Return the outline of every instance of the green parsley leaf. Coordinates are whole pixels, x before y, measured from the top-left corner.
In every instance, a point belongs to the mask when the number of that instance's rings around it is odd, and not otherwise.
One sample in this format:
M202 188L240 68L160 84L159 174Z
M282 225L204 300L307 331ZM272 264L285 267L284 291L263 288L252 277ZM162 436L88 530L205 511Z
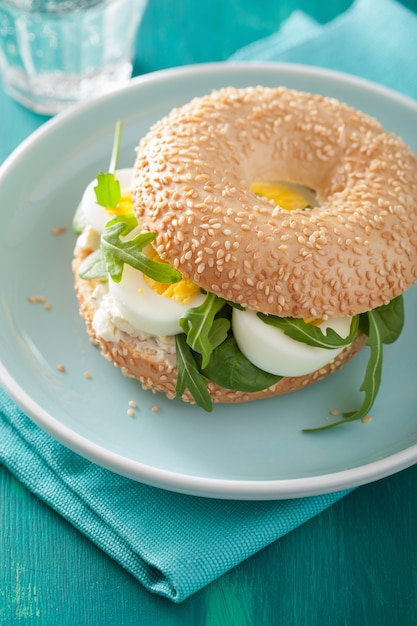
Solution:
M97 186L94 187L97 203L105 208L115 208L120 200L121 194L120 184L113 173L107 173L99 172L97 176Z
M106 263L107 270L114 282L121 282L123 267L125 263L142 272L154 280L163 283L175 283L182 279L182 275L168 264L152 260L141 251L155 239L155 233L141 233L131 239L125 239L138 226L136 218L132 215L119 216L108 222L101 238L101 250Z
M189 390L197 405L208 412L212 412L212 402L211 397L207 388L207 382L203 376L199 371L191 350L187 343L185 335L182 334L176 335L176 353L177 367L176 396L181 397L187 388Z
M213 350L208 365L202 371L205 376L222 387L229 389L245 392L254 392L266 389L282 379L282 376L273 375L262 370L249 361L240 351L233 335L229 335L218 347Z
M326 334L317 326L308 323L301 319L291 318L281 318L276 316L259 313L256 315L267 324L283 330L283 332L294 340L316 347L328 349L332 349L343 346L349 345L357 334L359 318L356 315L352 320L349 337L343 338L331 328L326 328Z
M98 184L94 189L97 201L97 203L105 208L115 208L120 200L121 194L120 184L115 175L119 155L122 129L122 125L121 121L117 121L115 128L115 132L111 157L109 166L109 170L107 173L99 172L97 179Z
M229 320L222 318L215 319L215 314L224 306L225 301L212 293L208 293L203 303L199 306L188 309L183 317L179 320L179 324L186 334L188 345L196 352L202 356L202 368L204 369L208 364L212 351L221 343L226 339L228 330L230 326Z

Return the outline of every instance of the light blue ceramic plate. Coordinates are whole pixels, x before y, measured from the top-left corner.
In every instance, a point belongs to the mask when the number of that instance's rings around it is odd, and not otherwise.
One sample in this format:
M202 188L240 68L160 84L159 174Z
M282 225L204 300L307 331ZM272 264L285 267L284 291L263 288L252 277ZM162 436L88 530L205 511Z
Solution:
M363 352L342 371L314 386L292 395L242 405L216 406L212 414L143 390L134 381L126 379L89 344L74 296L71 268L72 251L75 239L70 229L73 213L87 182L108 165L116 119L124 120L120 166L132 165L135 145L152 123L175 106L220 86L284 85L336 97L376 116L386 127L402 136L417 152L417 104L380 87L348 76L307 67L263 64L225 65L216 64L169 70L138 78L124 89L54 118L22 144L1 169L0 294L1 382L13 398L37 424L68 447L106 468L142 482L180 492L221 498L276 499L312 495L359 485L389 475L417 461L417 291L414 287L406 295L406 327L398 343L386 347L382 387L372 412L373 419L370 424L352 423L322 433L303 435L302 428L318 425L329 419L328 410L352 410L361 402L360 386L367 357ZM26 299L39 294L52 304L50 311ZM133 399L138 405L134 418L127 415L128 402ZM69 227L68 233L55 237L50 231L63 225ZM56 369L60 363L65 364L65 374ZM156 404L161 408L156 414L151 410ZM91 372L92 379L84 378L85 371Z

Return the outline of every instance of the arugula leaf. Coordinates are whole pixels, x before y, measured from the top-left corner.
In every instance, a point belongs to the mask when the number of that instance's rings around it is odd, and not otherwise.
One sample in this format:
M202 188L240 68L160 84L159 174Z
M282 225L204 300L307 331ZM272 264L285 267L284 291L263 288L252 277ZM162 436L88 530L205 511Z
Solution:
M121 196L121 190L119 181L116 179L114 174L109 172L107 173L99 172L97 176L97 186L94 187L97 203L105 208L115 208L120 200Z
M385 344L390 344L396 341L402 331L404 323L404 303L402 295L392 300L386 305L380 306L373 310L373 312L378 318L378 325L381 335L381 341Z
M226 340L213 350L208 365L202 369L203 374L212 381L225 388L245 392L256 392L267 388L282 379L282 376L273 375L262 370L249 361L240 351L233 335L229 335Z
M121 282L124 262L143 272L152 279L164 283L175 283L182 279L182 275L168 264L151 260L141 251L155 239L155 233L141 233L131 239L125 239L137 226L137 219L132 215L119 216L108 222L101 238L101 250L105 260L108 273L115 282Z
M226 301L212 293L208 293L203 303L199 306L188 309L183 317L179 320L179 324L186 334L188 345L196 352L202 356L202 370L208 365L212 351L226 339L228 331L230 327L230 321L224 318L215 319L215 315L224 305Z
M177 367L176 396L181 397L187 388L189 390L197 405L208 412L212 412L212 402L211 397L207 388L207 382L203 376L199 371L190 347L188 346L185 335L182 334L176 335L176 353Z
M366 369L365 376L359 391L365 391L365 396L361 406L357 411L347 413L345 418L336 422L319 427L310 429L304 429L303 432L311 432L325 430L341 424L360 419L368 414L374 402L380 386L382 370L383 354L383 347L381 325L381 319L376 309L367 313L369 325L369 332L367 344L370 349L370 355Z
M365 391L365 397L360 408L356 411L347 414L347 419L352 420L359 419L365 416L372 407L380 386L382 370L383 356L383 332L381 324L381 318L376 310L367 312L369 323L369 332L367 344L370 349L370 356L367 366L364 379L359 391Z
M78 274L82 279L87 280L95 279L100 278L107 278L107 266L103 255L101 249L98 249L93 252L87 257L83 260L79 267Z
M202 391L202 385L207 378L225 388L246 392L255 392L266 388L279 381L282 377L267 373L253 365L240 351L230 329L230 323L232 304L219 298L210 292L202 305L187 312L185 317L180 319L180 324L188 335L177 336L177 348L180 341L180 350L183 342L187 351L187 375L193 379L187 383L179 381L177 395L181 395L184 391L184 385L188 388L199 406L205 401L200 398ZM183 361L186 357L182 356L178 369L185 378ZM192 383L199 386L193 388ZM195 398L194 393L199 394Z
M360 390L366 392L361 406L357 411L346 413L344 419L319 427L305 430L302 432L311 432L325 430L341 424L360 419L368 414L372 407L380 386L382 372L383 352L383 344L391 344L400 336L404 323L404 304L402 294L387 304L360 315L359 329L368 335L367 345L370 349L370 355Z
M326 328L326 334L318 327L308 323L301 319L291 318L281 318L276 316L257 313L258 317L267 324L283 330L283 332L294 340L316 347L330 349L348 345L352 342L357 333L358 327L358 316L353 317L350 331L348 337L343 338L331 328Z

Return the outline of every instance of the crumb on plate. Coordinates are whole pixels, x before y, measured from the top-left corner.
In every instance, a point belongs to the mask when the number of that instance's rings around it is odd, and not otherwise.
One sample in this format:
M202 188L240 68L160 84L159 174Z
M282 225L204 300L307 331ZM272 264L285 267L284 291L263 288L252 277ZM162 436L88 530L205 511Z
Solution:
M61 235L67 232L68 228L65 226L60 226L56 228L55 228L51 231L52 233L52 235L57 236Z

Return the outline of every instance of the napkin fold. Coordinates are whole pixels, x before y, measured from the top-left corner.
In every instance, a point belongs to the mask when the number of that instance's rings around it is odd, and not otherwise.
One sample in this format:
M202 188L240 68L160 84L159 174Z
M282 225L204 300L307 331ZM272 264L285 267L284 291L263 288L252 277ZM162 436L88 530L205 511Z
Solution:
M299 11L294 11L277 33L247 46L238 51L231 57L231 61L275 61L306 64L346 72L384 85L417 99L417 15L395 0L356 0L349 9L327 24L321 25L309 16Z
M178 494L137 483L99 467L67 449L41 430L18 409L5 392L0 390L0 460L18 479L130 572L151 591L180 602L240 562L317 514L345 495L347 491L294 500L257 502L218 500ZM417 98L417 16L392 0L357 0L348 11L328 24L320 25L310 17L300 12L293 13L276 34L242 49L233 56L232 61L261 60L306 63L350 72L381 83Z
M323 510L343 496L347 491L302 499L254 502L213 499L178 494L135 482L100 467L66 448L49 436L24 415L0 388L0 459L19 480L123 566L151 591L162 595L178 603L251 555Z

